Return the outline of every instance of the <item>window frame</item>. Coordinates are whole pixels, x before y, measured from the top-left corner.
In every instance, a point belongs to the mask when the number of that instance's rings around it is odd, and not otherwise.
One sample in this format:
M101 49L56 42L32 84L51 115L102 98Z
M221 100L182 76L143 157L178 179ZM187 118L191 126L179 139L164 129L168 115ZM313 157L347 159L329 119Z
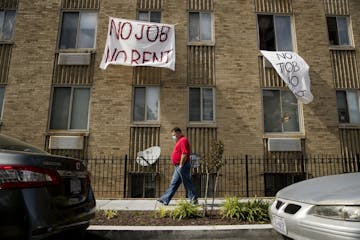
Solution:
M146 22L151 22L151 14L154 12L156 12L160 14L160 22L156 22L159 23L163 22L162 21L162 12L161 10L157 10L153 9L154 10L148 10L138 9L137 12L137 20L141 21L145 21L144 20L140 20L139 17L140 12L147 12L148 14L148 18Z
M360 113L360 89L336 89L335 94L336 94L336 107L338 124L341 126L351 126L360 127L360 121L359 123L349 121L351 120L349 107L348 100L348 92L356 92L357 97L358 101L358 110ZM347 122L340 122L339 116L340 118L339 111L339 103L337 100L338 99L337 96L338 92L344 92L345 94L346 106L346 110L347 116L346 116L348 120Z
M161 94L161 90L160 86L154 85L147 85L145 86L134 86L133 89L132 100L132 104L131 119L133 123L155 123L155 124L160 122L160 110L161 102L160 104ZM155 120L148 120L147 117L147 99L148 89L151 88L158 88L158 100L157 119ZM134 116L135 112L135 98L136 88L145 88L145 92L144 101L145 99L144 106L144 120L135 120Z
M87 132L89 131L90 113L92 89L92 87L88 86L83 86L57 85L52 87L51 99L50 106L48 125L48 130L51 131L59 131L78 132ZM71 90L68 109L69 110L67 118L67 128L65 129L59 129L51 128L51 124L53 109L53 105L55 88L70 88ZM72 113L73 103L74 93L74 89L81 89L81 88L90 90L89 91L89 95L87 124L87 128L85 129L72 129L71 127Z
M212 123L216 123L216 92L215 87L209 86L205 86L201 87L197 86L189 86L188 89L188 122L191 124ZM190 89L200 89L200 120L198 121L190 120ZM205 89L212 89L213 100L212 101L213 119L211 120L203 120L204 111L203 110L203 90Z
M188 19L187 39L188 45L213 45L215 44L215 40L214 21L214 16L213 11L199 10L200 11L193 10L189 10L187 14ZM190 40L190 13L198 13L199 15L199 25L198 27L199 35L201 35L200 27L201 25L201 14L204 13L209 13L211 18L210 27L211 25L211 39L209 40L201 40L195 41Z
M15 13L14 20L14 25L12 29L11 30L11 38L9 39L3 39L3 37L0 38L0 42L12 42L14 38L15 27L16 23L17 11L17 9L11 8L2 8L1 10L0 8L0 12L4 12L4 20L0 29L1 29L0 36L3 36L6 20L5 22L6 12L7 12L11 11Z
M350 16L346 15L326 15L327 37L328 35L328 44L330 48L352 48L354 47L354 43L352 27L351 20ZM340 44L340 35L339 36L338 25L338 18L341 17L345 17L347 21L347 29L348 33L349 45ZM336 22L337 32L336 31L337 36L337 40L339 43L339 44L331 44L330 42L330 38L328 22L328 18L336 18Z
M275 50L273 51L289 51L291 50L279 50L277 45L277 41L275 17L278 16L285 16L290 18L291 35L292 51L295 52L297 48L296 39L296 34L294 22L294 17L290 14L269 13L257 13L256 16L257 37L257 41L258 49L261 50L268 50L266 49L261 49L260 40L260 33L259 20L258 16L261 15L268 15L272 16L273 20L273 24L275 41Z
M289 89L283 88L262 88L261 91L262 114L263 130L264 135L269 136L275 135L275 136L279 135L284 136L282 135L297 136L302 136L304 132L304 128L303 124L304 122L302 110L302 104L298 99L297 102L297 113L298 117L299 131L284 131L284 123L281 123L282 132L266 132L265 129L265 118L264 97L264 91L280 91L280 100L281 116L283 116L283 109L282 111L283 105L282 95L281 93L285 91L289 92L293 94Z
M61 51L77 50L91 50L95 51L96 49L96 41L98 25L99 16L99 12L96 10L85 10L75 9L73 10L62 10L61 13L61 18L59 23L58 40L57 45L57 49ZM81 15L83 13L92 13L96 14L96 22L93 42L94 40L93 47L91 48L80 48L78 47L79 41L78 37L80 29ZM78 19L76 29L76 34L75 47L73 48L61 48L61 40L63 27L64 15L66 13L77 13L78 15Z

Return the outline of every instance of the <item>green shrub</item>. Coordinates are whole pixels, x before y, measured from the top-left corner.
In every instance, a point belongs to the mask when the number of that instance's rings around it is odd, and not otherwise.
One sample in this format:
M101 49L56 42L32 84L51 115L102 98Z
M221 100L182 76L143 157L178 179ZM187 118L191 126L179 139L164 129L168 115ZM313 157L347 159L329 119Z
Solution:
M230 198L226 198L224 203L221 207L221 213L222 217L227 218L232 218L239 219L241 218L240 213L241 215L241 209L240 203L237 197L232 197Z
M262 223L267 222L270 220L268 212L268 209L270 205L271 204L260 199L257 199L253 201L249 201L247 204L249 210L248 211L248 221L252 223L253 222Z
M179 219L177 220L186 219L200 217L201 217L200 212L200 206L181 200L181 201L177 203L176 207L170 212L170 216L174 219Z
M108 210L104 210L104 213L105 217L109 220L117 216L117 211L112 209L106 209Z
M263 223L269 221L268 208L270 204L262 200L257 199L252 201L245 202L241 202L235 197L230 198L226 198L224 203L221 207L221 213L222 217L228 218L232 218L251 223Z
M169 209L168 211L166 207L162 206L161 206L159 210L156 212L155 217L162 218L168 217L170 216L170 212Z

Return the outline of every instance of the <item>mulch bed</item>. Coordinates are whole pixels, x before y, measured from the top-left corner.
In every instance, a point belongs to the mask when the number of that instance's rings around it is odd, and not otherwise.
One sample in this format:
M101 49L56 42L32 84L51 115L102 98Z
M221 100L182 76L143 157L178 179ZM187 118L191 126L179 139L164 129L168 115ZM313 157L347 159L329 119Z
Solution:
M214 211L213 214L205 217L200 217L188 219L184 219L178 220L170 217L160 218L157 211L117 211L115 216L108 219L104 211L96 211L96 217L91 221L90 225L106 225L129 226L175 226L198 225L230 225L249 224L249 223L240 221L235 219L222 218L218 211Z

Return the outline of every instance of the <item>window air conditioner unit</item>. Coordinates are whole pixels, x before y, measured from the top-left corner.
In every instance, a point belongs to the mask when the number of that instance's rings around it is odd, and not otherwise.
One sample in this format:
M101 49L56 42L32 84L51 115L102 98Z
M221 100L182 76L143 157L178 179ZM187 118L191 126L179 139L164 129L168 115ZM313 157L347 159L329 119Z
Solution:
M268 150L269 152L282 151L301 151L301 139L297 138L269 138L268 141Z
M50 136L49 145L49 149L77 149L82 150L83 148L83 136Z
M90 65L90 53L59 53L58 61L58 65Z

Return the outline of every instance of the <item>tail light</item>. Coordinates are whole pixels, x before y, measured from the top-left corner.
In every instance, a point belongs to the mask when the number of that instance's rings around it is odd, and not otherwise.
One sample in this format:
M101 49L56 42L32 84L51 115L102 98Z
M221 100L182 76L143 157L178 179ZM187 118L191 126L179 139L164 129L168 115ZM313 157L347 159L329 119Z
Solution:
M41 168L32 166L20 166L4 165L0 165L0 189L21 188L41 187L46 186L56 185L60 184L60 178L57 172L46 169Z

